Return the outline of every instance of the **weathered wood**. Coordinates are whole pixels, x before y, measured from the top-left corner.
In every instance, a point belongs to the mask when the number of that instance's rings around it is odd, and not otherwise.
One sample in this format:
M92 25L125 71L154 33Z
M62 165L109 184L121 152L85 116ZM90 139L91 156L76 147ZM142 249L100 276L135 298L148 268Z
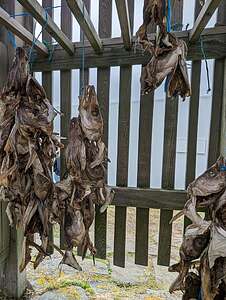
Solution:
M187 187L195 178L196 170L196 155L197 149L198 127L199 103L200 90L201 68L202 61L201 60L192 62L191 81L192 94L190 98L189 105L189 122L187 148L186 172L185 186ZM195 4L195 8L194 17L196 19L201 9L201 5L199 0L197 0ZM184 231L191 222L186 216L184 219Z
M174 189L175 171L176 149L177 126L178 106L178 99L168 99L167 97L166 102L165 120L164 139L163 163L162 174L162 188L167 189ZM164 210L162 209L160 213L160 224L159 237L158 260L158 264L168 266L170 261L171 241L172 231L172 227L169 222L173 215L173 211Z
M181 210L186 202L186 191L182 190L183 191L177 190L170 190L158 189L138 188L118 187L114 187L115 193L115 198L112 204L118 206L124 207L125 206L132 207L149 208L158 209L162 208L168 210Z
M50 16L48 12L41 6L37 0L18 0L25 9L30 12L33 17L44 27L46 31L50 33L51 35L62 47L65 50L71 55L74 53L74 46L72 42L61 30L56 24Z
M211 18L213 14L219 5L221 1L222 0L207 0L204 5L199 14L197 18L189 35L189 40L190 42L194 42L198 40L202 32Z
M116 186L127 186L128 180L128 171L129 149L129 141L130 119L131 88L132 66L124 66L120 68L120 76L119 99L119 108L118 131L118 146L117 167ZM126 207L115 206L115 227L114 244L114 248L113 263L118 266L125 267L125 256L126 234L126 221L127 211ZM134 0L131 0L128 2L129 6L129 12L131 28L131 32L133 29L134 5Z
M109 102L110 80L110 67L104 68L97 68L97 96L99 101L100 109L102 113L104 122L104 135L103 139L106 146L108 147L108 139L109 117ZM98 257L105 259L106 257L107 233L107 210L102 214L99 213L99 209L97 206L96 210L95 225L95 245L97 249L97 253ZM99 34L100 38L106 38L111 36L111 28L112 6L112 0L105 1L100 1L99 6Z
M79 24L94 50L98 53L102 53L102 43L92 23L88 13L84 4L82 0L66 0L68 5L70 8L73 14L77 20Z
M152 129L153 114L154 98L154 92L149 95L145 95L140 97L140 104L139 127L139 135L138 158L138 169L137 186L143 188L149 188L150 184L151 153ZM136 230L135 253L135 263L142 265L148 265L148 247L149 225L149 209L137 208L136 213Z
M112 66L118 66L140 64L144 65L150 60L150 56L148 53L144 53L141 48L136 46L135 42L136 38L133 36L133 45L130 52L125 50L122 38L103 39L103 53L100 55L96 54L90 46L88 42L85 42L85 68L103 67ZM58 47L55 48L51 64L49 64L47 59L39 58L33 63L33 71L44 71L66 69L77 69L81 67L82 44L80 43L75 43L76 53L71 57ZM204 48L207 59L222 58L226 56L226 26L220 26L215 28L208 28L203 31L202 35L202 39L204 46ZM201 47L200 41L190 44L188 48L188 53L187 60L199 60L203 59L203 53ZM188 37L189 31L184 31L175 33L180 38L181 38L186 42L188 42ZM151 34L149 39L154 40L154 35Z
M17 21L12 17L1 7L0 8L0 23L21 39L30 45L33 43L33 35L27 30ZM40 54L45 56L48 55L48 50L44 44L39 41L36 41L34 47Z
M61 126L60 133L62 137L68 138L69 128L71 116L71 70L61 70L60 75L61 88L60 109L63 114L61 118ZM72 36L72 16L69 8L64 5L61 10L61 28L63 32L67 35L70 40ZM61 150L60 161L60 166L61 180L64 175L66 170L65 161L65 157L64 153L68 143L68 139L64 139L60 141L64 144L64 148L65 149ZM63 250L65 248L65 244L64 231L62 227L61 228L60 241L60 245Z
M52 102L52 72L50 71L46 71L48 72L42 72L42 85L45 90L48 99ZM47 251L49 254L53 254L54 250L53 246L52 245L54 241L53 230L53 226L51 225L49 225L49 233L48 235L50 243L49 244L47 247ZM52 38L50 34L45 30L44 30L42 34L42 40L48 43L50 43L52 42ZM42 5L44 9L48 8L53 6L53 0L42 0ZM52 10L49 10L49 16L52 17Z
M166 98L164 138L163 160L162 175L162 188L170 189L174 189L175 173L176 149L177 130L178 108L178 98L173 99ZM159 244L158 247L158 264L168 266L170 262L171 246L172 226L169 222L173 215L173 211L170 211L161 209L160 214ZM183 1L179 0L175 0L175 6L177 8L173 11L172 22L174 24L178 23L182 23L183 15Z
M117 167L117 171L116 186L127 186L128 174L129 141L130 114L131 90L131 84L132 67L120 67L120 76L119 109L118 137L118 148ZM115 229L114 246L114 250L113 263L118 266L125 267L125 253L126 231L126 207L121 208L117 206L115 208Z
M224 89L224 59L216 59L214 65L213 87L212 102L211 122L210 127L209 149L208 156L208 166L212 165L216 160L220 153L221 128L222 108L223 96L224 92L223 87ZM225 0L221 6L221 10L218 11L217 22L218 23L226 25L226 18L225 20L226 12L226 5ZM215 27L220 28L221 26Z
M221 136L220 149L220 153L226 157L226 59L224 62L224 86L223 91L222 108L221 126Z
M116 6L118 14L121 30L121 32L125 48L128 50L131 48L132 43L130 23L129 15L128 2L127 0L116 0Z

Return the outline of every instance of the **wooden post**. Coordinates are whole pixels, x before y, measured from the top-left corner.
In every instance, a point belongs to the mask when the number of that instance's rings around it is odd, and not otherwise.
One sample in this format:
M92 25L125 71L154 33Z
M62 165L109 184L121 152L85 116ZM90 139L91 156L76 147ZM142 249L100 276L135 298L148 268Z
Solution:
M19 267L21 259L21 251L23 238L23 234L21 230L16 230L15 227L9 227L9 222L5 212L6 207L7 203L0 203L0 289L3 290L6 295L13 298L13 299L17 299L21 297L25 290L26 284L26 276L25 272L21 273L19 271ZM0 63L1 67L0 78L0 89L6 80L9 67L12 61L12 55L14 54L14 50L12 46L8 41L7 34L7 30L1 26L0 31ZM8 1L0 1L0 6L4 9L10 14L14 13L14 0L10 0Z
M226 157L226 58L224 61L224 79L223 92L222 107L222 111L221 130L221 134L220 151L223 156Z

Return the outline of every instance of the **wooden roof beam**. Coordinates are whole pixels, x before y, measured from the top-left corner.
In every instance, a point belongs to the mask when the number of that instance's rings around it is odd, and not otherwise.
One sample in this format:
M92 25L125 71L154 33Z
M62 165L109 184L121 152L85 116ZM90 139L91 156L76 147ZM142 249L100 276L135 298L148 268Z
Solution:
M68 54L73 55L74 53L74 46L72 42L61 30L56 24L43 7L39 4L37 0L18 0L23 7L29 12L31 13L31 14L45 29L62 47Z
M32 45L33 41L33 35L26 29L17 21L12 17L3 9L0 6L0 23L3 25L14 34L20 38L22 40L30 45ZM48 50L44 44L38 40L35 43L34 47L41 55L46 56L48 55Z
M85 5L82 0L66 0L68 5L78 22L80 26L90 43L93 48L97 53L101 53L103 49L102 42L96 31L87 11L85 7Z
M221 1L222 0L207 0L201 10L196 20L192 29L191 30L189 37L189 42L194 42L198 40L202 32L205 28L207 24L211 18L215 11L219 5Z
M132 44L132 38L130 22L128 6L128 0L115 0L120 24L122 36L125 48L128 50L131 48Z

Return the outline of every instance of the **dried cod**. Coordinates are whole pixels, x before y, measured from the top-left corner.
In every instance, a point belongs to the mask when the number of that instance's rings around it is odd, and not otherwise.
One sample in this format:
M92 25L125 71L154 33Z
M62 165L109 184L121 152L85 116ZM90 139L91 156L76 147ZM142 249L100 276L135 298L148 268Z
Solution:
M152 56L151 60L143 67L141 77L141 88L143 94L148 94L157 88L166 78L166 88L167 96L170 97L180 96L183 98L191 96L191 90L188 75L186 62L187 50L187 45L183 40L179 40L174 34L168 32L167 27L167 13L170 2L161 0L144 0L143 15L143 23L138 30L137 34L139 42L145 51L148 51ZM148 40L147 32L148 26L153 20L157 27L156 39L154 43Z
M184 209L173 218L172 221L183 215L187 217L191 220L192 224L187 227L185 233L183 242L180 249L180 262L170 267L168 271L180 273L170 288L171 293L177 290L182 290L184 293L183 299L188 299L186 295L190 295L190 291L195 291L195 299L201 297L206 300L223 299L226 297L226 229L226 165L225 160L222 156L218 158L215 164L206 171L189 185L187 190L189 199L185 205ZM209 221L204 220L197 212L197 208L208 208L210 217ZM188 280L194 272L196 280ZM189 288L186 287L186 281L189 281Z
M0 176L1 200L8 202L6 212L9 219L10 225L22 228L24 233L23 252L22 261L20 265L20 271L23 271L26 266L31 260L31 246L36 248L38 252L34 262L35 269L47 254L48 237L53 200L54 190L54 185L52 179L52 164L58 147L63 147L53 134L52 127L52 122L56 115L56 112L48 99L44 90L35 79L29 74L28 61L26 53L24 49L20 47L16 49L16 54L11 68L9 72L8 79L0 95L0 105L1 109L0 118ZM41 242L40 246L34 242L34 236L35 232L39 234Z
M92 86L87 86L82 97L79 98L79 114L78 118L72 118L70 124L69 141L65 155L66 157L67 175L63 180L56 184L56 188L55 201L56 215L61 215L61 222L64 227L66 245L66 250L61 263L66 264L76 269L82 270L73 253L73 248L78 246L81 250L83 259L85 258L88 248L94 257L96 253L96 249L90 239L89 233L89 229L93 222L95 214L95 204L100 206L100 211L104 212L113 199L115 193L106 184L106 171L108 159L107 156L107 150L102 140L103 132L103 121L94 87ZM56 213L58 207L61 207L60 212Z
M113 199L115 193L106 184L107 150L102 140L103 132L103 121L94 87L87 86L83 95L80 99L79 112L79 117L70 120L69 141L65 154L67 174L63 180L54 184L52 178L52 168L57 149L63 146L53 134L53 128L52 123L57 113L47 98L44 90L29 73L27 54L23 48L17 48L15 57L8 78L7 82L0 95L0 185L1 195L0 200L8 202L6 212L11 226L22 227L24 234L20 271L23 271L31 259L32 248L36 249L38 253L33 263L35 269L48 254L47 246L50 242L48 238L49 226L54 223L58 223L64 228L66 248L65 253L52 243L53 247L63 256L62 262L78 270L82 270L73 253L73 247L80 247L83 260L88 248L94 257L96 250L89 236L89 229L93 222L95 214L95 204L100 206L100 211L104 212ZM41 243L37 244L34 240L34 233L39 233Z

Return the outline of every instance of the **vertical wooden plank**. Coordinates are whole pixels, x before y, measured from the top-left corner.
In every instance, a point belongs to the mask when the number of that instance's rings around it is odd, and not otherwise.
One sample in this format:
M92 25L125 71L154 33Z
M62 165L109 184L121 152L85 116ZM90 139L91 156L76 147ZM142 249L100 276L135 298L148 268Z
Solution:
M176 149L177 128L178 108L178 99L166 99L165 121L164 138L163 164L162 175L162 189L174 189L175 171ZM169 222L173 215L173 211L161 209L160 212L160 224L159 235L158 258L158 264L161 265L168 266L170 262L171 244L172 226ZM172 19L172 24L182 23L183 15L183 1L177 0L175 2L173 14Z
M118 148L117 169L116 186L127 186L128 176L128 168L129 146L129 138L130 116L131 89L132 66L124 66L120 68L120 80L119 103L119 110L118 133ZM116 266L125 267L125 256L126 234L126 217L127 211L126 207L117 207L116 205L115 210L114 245L114 249L113 262ZM133 32L134 8L134 0L130 0L128 3L131 26L131 32Z
M202 61L192 61L191 81L192 95L191 94L189 105L189 121L187 149L186 173L186 187L195 179L196 165L197 140L198 128L199 103L200 93L200 89L201 69ZM195 19L196 19L201 9L200 1L198 0L196 2L194 15ZM188 218L184 217L184 231L191 222Z
M222 104L224 89L223 91L224 85L224 63L225 63L224 59L216 59L214 65L213 87L212 104L211 120L210 131L209 145L208 158L208 166L211 166L215 162L217 158L220 154L220 144L221 132ZM226 3L224 0L218 9L217 24L224 25L226 24Z
M223 94L222 109L222 113L221 132L221 140L220 149L220 153L226 157L226 61L225 59L224 66L224 83Z
M104 122L104 135L103 140L108 148L108 132L109 110L109 99L110 77L110 67L104 68L97 68L97 94ZM106 258L107 234L107 214L106 210L103 214L100 214L98 206L96 208L95 225L95 245L97 249L97 257L104 259ZM106 38L111 37L111 31L112 9L112 0L107 0L103 1L99 1L99 27L98 31L101 38Z
M42 72L42 84L44 89L45 89L48 99L52 102L52 72L50 71L46 72ZM49 45L52 43L52 39L48 32L47 32L44 30L42 34L42 40L44 43L48 43ZM53 0L42 0L42 4L43 8L48 8L53 6ZM50 225L49 232L49 240L51 243L51 245L54 241L53 234L53 227L54 226ZM54 250L52 246L48 244L47 251L49 254L53 254ZM50 17L53 17L53 11L52 9L48 9L48 13Z
M131 88L132 66L120 67L120 82L119 105L119 113L118 136L118 147L117 170L116 186L126 187L128 178L128 167L129 145L129 138L130 116L131 89ZM114 248L114 264L121 267L125 267L125 253L126 231L126 215L127 211L126 207L119 207L115 206L115 225Z
M71 116L71 70L61 70L60 72L61 92L60 96L61 96L60 100L61 112L64 114L61 118L60 136L68 138L69 127ZM71 12L66 3L61 7L61 29L71 40L72 36L72 17ZM67 146L68 140L63 139L60 141L64 144L64 148L61 152L60 159L60 167L61 179L64 175L66 170L65 163L65 159L64 152ZM60 245L63 250L65 248L65 244L64 231L61 227L60 238Z
M152 128L153 119L154 97L154 93L147 95L140 95L140 100L139 131L138 158L138 167L137 182L137 186L141 188L149 188L150 184L151 157ZM136 228L135 251L135 263L141 265L148 266L148 253L149 231L149 209L137 208L136 211ZM148 33L154 33L157 27L153 24L148 25Z
M137 186L141 188L148 188L150 185L151 152L152 128L153 115L154 97L154 93L140 97L140 103L139 129L138 163L138 171ZM137 208L136 211L136 231L135 254L135 263L142 265L148 265L148 250L149 216L149 209Z
M177 127L178 105L178 99L166 99L165 123L164 136L163 166L162 173L162 189L174 189L175 170L176 148ZM171 243L172 229L172 225L169 223L173 215L173 211L161 209L160 212L160 225L159 236L158 259L158 264L161 265L168 266L170 262Z
M16 299L21 297L26 287L26 272L20 273L19 271L19 267L21 260L21 250L23 238L23 234L20 229L16 230L15 228L9 227L9 222L5 212L7 204L5 203L0 203L0 232L1 236L0 251L0 289L4 290L5 294L12 299ZM1 52L0 60L1 70L0 74L1 82L1 87L5 82L7 78L7 73L11 65L15 50L11 44L8 39L8 33L4 26L0 26L0 54ZM4 9L10 14L15 14L15 2L11 0L7 1L0 0L0 6Z

